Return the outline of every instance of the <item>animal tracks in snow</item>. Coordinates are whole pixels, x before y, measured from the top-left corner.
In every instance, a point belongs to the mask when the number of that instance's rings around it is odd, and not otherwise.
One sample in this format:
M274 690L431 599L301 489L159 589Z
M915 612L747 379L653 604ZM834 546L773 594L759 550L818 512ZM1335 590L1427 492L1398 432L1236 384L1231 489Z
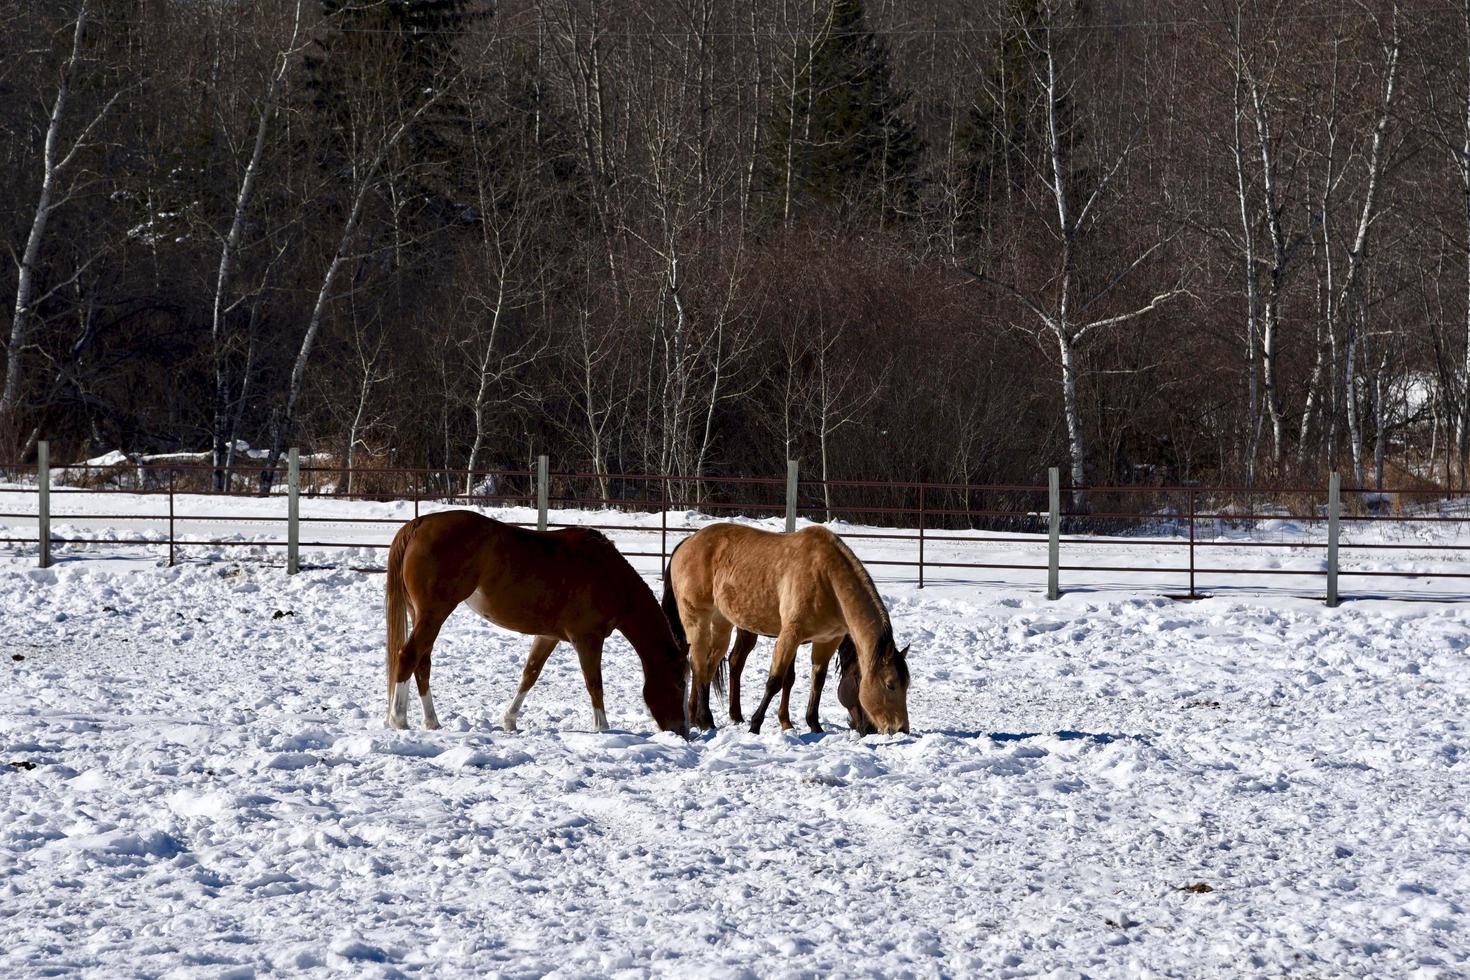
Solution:
M881 975L1308 973L1453 976L1468 970L1465 779L1470 612L1457 607L1323 609L1290 600L1213 599L1189 604L1093 593L1046 604L1035 596L885 589L899 636L914 639L911 736L857 739L840 727L822 736L725 728L689 743L654 731L640 704L638 662L620 638L609 643L605 674L612 732L590 733L585 688L570 650L554 653L513 734L499 728L527 643L457 614L436 645L434 690L446 728L397 732L382 729L381 578L344 573L201 568L110 570L74 565L40 572L0 569L0 617L26 640L0 699L0 850L0 896L8 931L0 965L8 974L334 971L368 975L709 974L815 975L863 967ZM834 729L844 717L829 696L823 721Z

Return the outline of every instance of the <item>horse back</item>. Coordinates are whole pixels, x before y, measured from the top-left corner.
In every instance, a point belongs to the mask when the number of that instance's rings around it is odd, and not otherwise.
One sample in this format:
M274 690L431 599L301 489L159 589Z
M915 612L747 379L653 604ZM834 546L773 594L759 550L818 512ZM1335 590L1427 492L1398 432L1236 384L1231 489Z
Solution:
M693 607L711 609L736 626L765 635L776 635L789 625L808 638L843 635L842 614L832 586L833 563L841 557L833 546L833 536L823 528L806 529L795 534L781 534L734 524L715 524L701 530L682 544L670 564L676 595Z
M524 633L551 635L567 639L590 634L606 635L624 612L626 562L602 533L580 527L540 532L508 525L469 510L434 512L416 520L405 556L405 579L416 609L422 601L453 604L464 602L481 615L500 626Z

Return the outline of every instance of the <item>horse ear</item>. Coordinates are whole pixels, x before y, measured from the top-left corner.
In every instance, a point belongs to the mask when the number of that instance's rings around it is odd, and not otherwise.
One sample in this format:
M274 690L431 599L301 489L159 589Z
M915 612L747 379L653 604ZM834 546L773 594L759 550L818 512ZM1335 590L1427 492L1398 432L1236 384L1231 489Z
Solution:
M911 644L907 644L903 649L899 651L899 657L902 659L906 659L907 655L908 655Z

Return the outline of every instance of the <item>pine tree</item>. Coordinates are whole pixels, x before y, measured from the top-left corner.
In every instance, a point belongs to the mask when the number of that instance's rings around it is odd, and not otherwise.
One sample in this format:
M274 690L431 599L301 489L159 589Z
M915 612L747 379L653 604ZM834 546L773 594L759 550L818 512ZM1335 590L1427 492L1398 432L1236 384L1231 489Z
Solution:
M886 48L867 25L861 0L832 0L826 29L814 46L809 64L797 75L795 97L778 103L762 167L764 192L784 217L800 211L823 211L847 218L876 213L881 223L911 211L918 194L921 141L904 115L905 96L895 88Z

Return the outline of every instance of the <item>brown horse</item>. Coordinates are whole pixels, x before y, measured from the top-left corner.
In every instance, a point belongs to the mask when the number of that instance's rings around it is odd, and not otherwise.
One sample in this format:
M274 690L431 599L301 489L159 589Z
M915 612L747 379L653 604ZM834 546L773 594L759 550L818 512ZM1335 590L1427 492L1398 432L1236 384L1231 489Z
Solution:
M860 676L855 647L850 638L845 635L838 648L840 680L838 691L839 702L848 709L851 727L862 734L873 734L876 730L862 709L857 696ZM728 710L731 721L738 723L744 722L741 706L740 686L745 664L757 641L759 635L743 629L736 629L728 659ZM818 708L829 665L814 663L806 719L811 732L822 732ZM795 678L795 660L783 678L781 713L789 716L789 697Z
M386 592L387 636L388 726L407 728L408 678L416 679L427 729L439 728L429 689L432 646L445 620L462 602L498 627L535 636L518 693L507 716L507 728L514 728L515 714L555 645L564 639L576 648L599 730L606 728L600 667L604 642L614 629L623 633L643 663L645 701L658 727L688 735L685 708L687 662L651 590L609 540L596 530L572 528L544 533L517 528L467 510L432 513L408 522L396 534L388 555ZM412 612L412 632L405 637L408 613Z
M866 570L847 546L827 529L814 526L792 534L779 534L733 524L713 524L690 536L673 551L665 576L664 609L680 642L688 645L693 671L689 715L704 727L714 727L707 692L735 628L777 637L763 700L751 719L751 732L758 732L771 701L793 667L798 645L811 641L814 674L825 669L845 635L852 638L860 671L857 701L875 729L886 734L908 730L906 699L909 680L905 649L899 650L894 642L888 614ZM779 719L784 729L793 728L784 699Z

